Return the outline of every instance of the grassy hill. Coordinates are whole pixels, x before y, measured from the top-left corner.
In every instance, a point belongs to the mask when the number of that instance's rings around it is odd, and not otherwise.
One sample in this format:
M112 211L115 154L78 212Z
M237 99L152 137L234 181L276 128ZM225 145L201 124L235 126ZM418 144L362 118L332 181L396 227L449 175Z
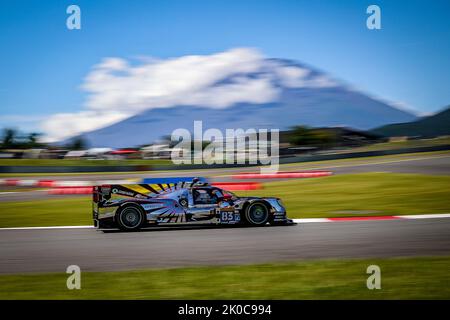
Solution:
M387 125L376 128L371 131L373 133L385 136L410 136L433 137L445 135L450 135L450 105L442 111L431 116L425 117L413 122L401 123Z

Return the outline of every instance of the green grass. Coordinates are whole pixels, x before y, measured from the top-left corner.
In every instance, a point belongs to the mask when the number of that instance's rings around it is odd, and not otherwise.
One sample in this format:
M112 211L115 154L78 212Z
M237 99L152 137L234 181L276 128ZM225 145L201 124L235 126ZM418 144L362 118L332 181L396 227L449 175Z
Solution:
M31 226L47 226L70 225L92 225L92 220L91 197L82 197L66 198L62 199L15 202L0 202L0 209L2 213L0 216L0 227Z
M236 192L240 195L276 196L281 198L287 207L289 217L294 218L351 216L419 214L426 213L450 213L450 176L435 176L412 174L373 173L339 175L327 177L306 179L298 179L264 184L264 189L252 191ZM0 202L0 227L35 226L79 225L91 224L91 197L87 196L69 198L15 202Z
M375 173L365 173L363 174L353 174L307 179L301 179L270 183L265 184L265 189L246 192L241 192L240 195L276 196L282 198L288 210L288 215L295 218L300 217L320 217L355 216L359 212L371 212L370 215L393 215L431 213L450 213L450 176L437 176L413 174ZM342 212L351 212L346 214Z
M155 269L139 271L107 272L81 272L81 290L68 290L66 286L67 273L20 275L0 275L0 299L450 299L450 257L430 257L428 258L409 258L341 260L330 260L238 266L224 266L165 269ZM366 272L368 265L378 265L381 270L381 290L368 290L366 286L367 276Z

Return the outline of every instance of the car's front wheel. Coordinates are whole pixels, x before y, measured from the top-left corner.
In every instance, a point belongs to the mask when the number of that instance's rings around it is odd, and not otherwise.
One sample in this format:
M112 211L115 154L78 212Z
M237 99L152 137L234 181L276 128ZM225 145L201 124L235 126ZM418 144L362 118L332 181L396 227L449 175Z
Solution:
M121 208L116 217L117 223L121 230L129 231L133 231L137 230L141 228L144 222L144 215L142 211L138 206L134 205L128 205Z
M245 219L249 224L254 225L259 225L257 226L265 225L269 220L270 214L269 216L269 211L267 207L264 203L257 202L251 204L246 208L245 213Z

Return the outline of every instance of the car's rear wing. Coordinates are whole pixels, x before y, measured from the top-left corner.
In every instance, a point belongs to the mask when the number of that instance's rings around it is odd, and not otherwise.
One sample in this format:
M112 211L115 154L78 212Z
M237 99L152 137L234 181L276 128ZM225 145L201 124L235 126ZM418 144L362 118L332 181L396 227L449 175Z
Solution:
M103 200L108 200L114 197L128 197L140 199L146 199L151 198L166 192L174 190L175 186L167 184L119 184L115 185L104 185L94 186L93 191L93 202L99 202Z

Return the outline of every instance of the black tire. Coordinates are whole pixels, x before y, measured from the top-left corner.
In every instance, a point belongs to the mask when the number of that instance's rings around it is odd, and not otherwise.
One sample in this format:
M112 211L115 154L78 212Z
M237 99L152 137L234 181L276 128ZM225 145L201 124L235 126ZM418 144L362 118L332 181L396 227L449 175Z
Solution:
M264 203L260 202L253 202L255 203L251 203L245 208L245 212L244 216L247 223L255 226L263 226L269 221L270 217L269 209L268 208Z
M145 218L144 214L142 210L139 206L135 205L126 205L120 209L116 215L116 221L120 229L126 231L135 231L140 229L145 222Z

